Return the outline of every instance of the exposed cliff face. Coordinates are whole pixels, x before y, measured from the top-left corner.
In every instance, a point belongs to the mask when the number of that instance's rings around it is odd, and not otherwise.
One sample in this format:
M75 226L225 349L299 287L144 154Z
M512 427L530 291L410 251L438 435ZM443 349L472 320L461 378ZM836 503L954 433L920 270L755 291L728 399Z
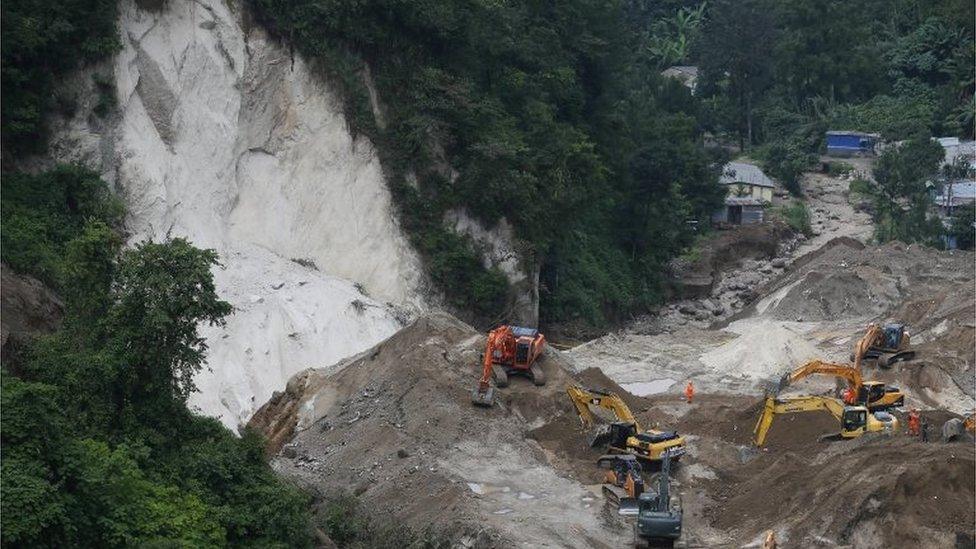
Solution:
M15 343L39 334L51 332L59 326L64 312L63 304L56 294L38 280L29 276L17 274L4 263L0 263L0 320L0 346L5 356L8 351L8 343Z
M483 265L487 268L498 268L504 275L511 286L510 310L506 316L510 322L536 327L539 319L539 269L536 263L529 263L524 253L519 250L513 227L504 217L490 229L486 229L463 209L453 209L446 212L445 219L447 226L457 233L468 237L482 258Z
M371 346L397 331L403 319L425 308L422 265L398 227L377 156L370 142L350 136L336 96L300 58L268 39L260 28L246 28L240 15L218 0L170 2L156 10L145 10L133 2L122 2L120 27L123 49L111 65L99 69L114 78L119 112L106 122L90 115L91 93L78 89L82 109L55 134L51 148L58 159L81 161L101 171L125 200L129 214L126 224L133 240L185 235L197 245L218 249L224 267L214 273L220 294L236 307L225 328L204 328L210 346L208 367L196 380L200 390L190 404L234 427L242 423L296 372L308 367L328 365ZM89 86L90 75L80 75L78 88Z
M190 401L203 412L220 417L230 428L244 423L291 375L305 368L326 366L371 346L393 334L404 321L429 307L432 292L426 287L422 264L399 226L373 143L350 135L338 97L318 73L221 0L171 2L150 6L131 0L122 2L119 26L123 49L112 61L94 70L114 83L118 108L106 119L91 114L99 96L90 72L81 72L68 84L79 107L71 118L56 121L50 148L54 160L80 162L102 172L126 202L131 240L183 235L199 246L216 248L224 267L215 273L219 293L236 307L225 328L203 328L210 347L207 369L195 380L201 390ZM537 276L526 275L517 258L510 229L487 230L461 214L449 221L459 233L470 236L484 255L486 264L500 266L517 290L514 320L535 325L538 315Z

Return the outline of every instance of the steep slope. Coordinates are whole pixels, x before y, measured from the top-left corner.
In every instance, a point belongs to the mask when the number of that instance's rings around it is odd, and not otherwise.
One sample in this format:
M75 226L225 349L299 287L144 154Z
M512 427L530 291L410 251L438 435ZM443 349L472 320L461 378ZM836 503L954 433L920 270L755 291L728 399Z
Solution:
M477 378L484 337L446 313L423 317L371 349L333 369L303 371L253 417L249 425L266 434L276 455L272 462L275 469L326 500L340 492L355 493L378 519L445 534L469 547L534 547L552 545L571 547L617 547L629 541L630 531L614 517L604 518L594 496L580 481L549 465L549 453L527 435L533 429L556 419L571 427L562 430L563 439L584 440L576 414L563 389L575 380L567 374L558 352L548 351L542 365L548 382L539 388L523 377L513 378L511 386L499 391L493 409L472 407L469 394ZM592 478L599 472L589 461ZM588 456L594 459L599 453L590 449Z
M55 132L51 145L56 160L82 162L102 172L126 202L131 240L185 235L198 246L213 247L220 253L224 268L215 274L220 294L236 308L225 329L205 329L210 347L208 367L196 380L202 391L190 402L207 414L220 416L227 426L237 427L294 373L309 366L329 364L372 345L393 333L405 318L425 307L421 264L398 227L376 153L370 142L350 135L336 97L311 68L219 0L168 2L151 11L138 2L122 1L119 25L123 48L111 64L98 71L114 83L118 110L106 121L90 114L96 94L89 73L79 74L72 86L81 108Z

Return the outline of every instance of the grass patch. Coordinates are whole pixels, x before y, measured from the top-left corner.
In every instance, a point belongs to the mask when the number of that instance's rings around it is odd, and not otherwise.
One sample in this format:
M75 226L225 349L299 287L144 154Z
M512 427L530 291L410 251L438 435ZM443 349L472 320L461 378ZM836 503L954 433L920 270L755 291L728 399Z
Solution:
M811 217L809 210L804 202L795 201L788 205L773 209L773 214L781 219L796 232L809 236L812 234Z

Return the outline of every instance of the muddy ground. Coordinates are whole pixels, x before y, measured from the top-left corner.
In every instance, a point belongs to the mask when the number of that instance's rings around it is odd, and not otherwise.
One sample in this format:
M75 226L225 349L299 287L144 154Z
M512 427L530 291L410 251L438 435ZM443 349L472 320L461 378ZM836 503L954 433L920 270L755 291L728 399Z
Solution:
M473 408L469 395L478 375L484 336L445 313L424 317L372 349L332 367L301 372L250 421L269 438L274 468L325 501L339 492L355 494L377 519L444 534L458 547L625 547L632 543L631 524L603 503L599 485L601 473L593 464L601 451L590 448L564 387L574 383L620 393L645 427L676 429L688 440L688 453L675 470L675 486L685 509L683 547L757 547L766 531L774 530L781 547L972 547L976 454L973 439L943 444L938 435L942 422L973 410L976 354L973 254L940 252L915 246L865 246L871 225L847 203L845 181L809 175L806 182L817 235L733 264L713 276L711 295L667 306L658 314L566 351L549 350L543 363L549 383L540 388L519 377L499 393L492 409ZM867 376L900 386L931 426L932 443L901 435L819 443L820 436L838 431L837 421L824 412L778 417L763 449L750 442L764 389L786 371L813 357L844 362L867 322L896 320L908 324L918 358L885 371L867 364ZM828 394L837 388L834 380L809 378L790 390ZM679 392L688 379L699 388L693 403L686 403Z
M755 395L701 394L690 404L672 393L646 398L631 395L596 368L573 373L559 352L550 352L544 363L549 382L539 389L520 377L500 393L493 409L474 408L469 402L483 336L447 314L423 318L383 343L334 370L305 372L259 412L251 423L279 443L273 467L322 498L339 492L356 494L378 517L446 534L460 546L503 547L514 546L619 547L631 544L630 524L606 507L599 492L600 471L593 465L600 452L587 446L584 432L563 389L574 382L620 393L645 426L675 428L688 438L689 452L677 469L675 482L686 511L683 547L736 547L753 545L766 530L773 529L785 547L831 546L892 547L899 541L920 546L953 547L956 537L972 535L974 450L972 443L921 443L903 436L867 441L820 443L817 437L839 429L830 415L813 413L777 419L764 449L753 449L750 438L760 404Z

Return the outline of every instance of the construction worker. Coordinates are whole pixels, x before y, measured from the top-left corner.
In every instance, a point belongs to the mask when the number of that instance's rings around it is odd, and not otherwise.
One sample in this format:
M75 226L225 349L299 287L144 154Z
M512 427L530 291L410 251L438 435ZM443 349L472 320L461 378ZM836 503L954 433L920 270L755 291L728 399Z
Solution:
M919 412L917 408L913 408L909 413L908 418L908 435L913 436L919 436L920 434L921 421Z
M854 391L851 387L847 387L842 393L842 397L844 402L849 405L853 405L855 402L855 395Z
M686 397L687 402L691 405L695 390L692 381L689 380L685 388L684 393Z

